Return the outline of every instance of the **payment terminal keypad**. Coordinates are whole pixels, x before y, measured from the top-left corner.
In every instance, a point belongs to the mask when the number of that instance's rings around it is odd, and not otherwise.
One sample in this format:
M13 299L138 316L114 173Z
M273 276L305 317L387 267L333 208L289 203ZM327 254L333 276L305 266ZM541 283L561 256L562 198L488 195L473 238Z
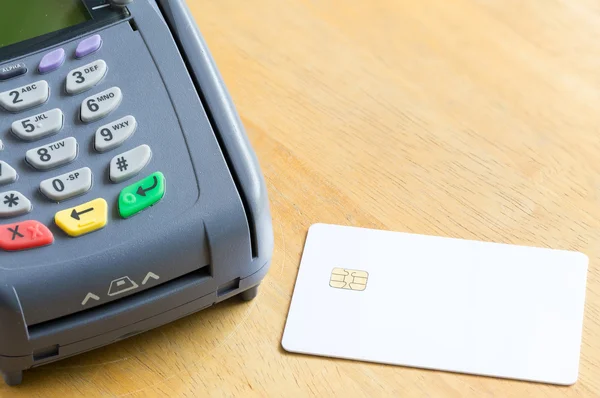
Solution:
M31 59L0 66L0 137L4 147L0 151L0 251L14 252L51 246L62 244L103 229L116 219L126 220L163 200L166 192L167 178L159 169L145 170L153 162L155 149L150 136L141 137L156 126L170 126L177 131L176 117L165 112L157 122L149 119L153 112L147 112L155 98L150 88L143 94L137 89L132 90L134 78L140 78L135 84L145 85L143 75L138 76L131 70L119 71L118 57L108 53L109 49L100 33L75 41L68 49L60 46L37 56L38 65L31 65ZM174 136L172 141L180 147L158 146L159 150L171 150L172 159L186 150L183 140ZM112 232L108 239L118 235L125 239L128 227L122 225L121 230ZM191 170L184 162L179 171L193 181ZM165 142L163 135L171 132L163 129L159 142ZM128 51L118 46L122 55ZM139 124L143 114L146 124ZM163 165L162 172L172 167ZM151 58L141 56L147 63ZM119 73L124 79L114 78ZM147 132L138 132L143 127ZM127 106L122 106L127 98Z

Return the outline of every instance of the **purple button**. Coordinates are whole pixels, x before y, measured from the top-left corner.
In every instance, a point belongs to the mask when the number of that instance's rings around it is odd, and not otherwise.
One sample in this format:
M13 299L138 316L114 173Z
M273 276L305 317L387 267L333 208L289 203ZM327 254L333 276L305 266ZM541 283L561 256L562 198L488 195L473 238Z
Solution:
M75 54L77 58L81 58L86 56L97 51L101 47L102 43L102 39L100 35L94 35L90 37L83 40L78 44Z
M65 53L64 49L60 48L53 51L45 55L40 62L39 67L39 72L43 74L44 73L48 73L57 69L64 63L65 59Z

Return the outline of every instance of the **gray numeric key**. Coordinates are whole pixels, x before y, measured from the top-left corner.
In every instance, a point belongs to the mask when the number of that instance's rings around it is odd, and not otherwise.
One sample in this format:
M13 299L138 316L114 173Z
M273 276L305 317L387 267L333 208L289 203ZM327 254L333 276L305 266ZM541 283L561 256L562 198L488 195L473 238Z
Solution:
M80 114L82 122L89 123L98 120L106 116L117 108L120 104L122 100L122 93L119 87L114 87L87 98L82 102Z
M76 139L74 137L70 137L43 146L31 149L26 152L26 159L29 164L36 169L41 170L47 170L70 162L76 159L78 147Z
M106 74L108 68L106 62L103 60L98 60L73 70L69 72L66 81L66 92L72 95L81 93L97 85L103 78Z
M117 120L111 123L102 126L98 128L95 134L95 149L99 152L105 152L115 148L123 144L135 131L137 127L136 119L130 115Z
M28 141L34 141L54 134L61 130L63 126L63 113L60 109L56 108L51 110L20 120L14 122L11 129L13 134L19 138Z
M17 174L16 170L7 163L4 161L0 161L0 185L3 185L8 184L14 182L17 178Z
M92 172L90 168L85 167L80 169L45 180L40 183L40 189L43 194L50 199L58 202L76 196L80 195L90 190L92 185Z
M48 83L44 80L42 80L31 84L0 93L0 105L6 110L10 112L17 112L25 110L44 103L49 99L50 92Z

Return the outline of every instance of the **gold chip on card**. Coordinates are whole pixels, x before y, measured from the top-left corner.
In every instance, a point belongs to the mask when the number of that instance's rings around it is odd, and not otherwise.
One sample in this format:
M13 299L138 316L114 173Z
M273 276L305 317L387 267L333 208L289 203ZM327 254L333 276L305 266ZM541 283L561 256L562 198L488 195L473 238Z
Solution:
M335 288L362 291L366 289L368 277L368 272L364 271L341 268L334 268L332 271L330 281L330 286Z

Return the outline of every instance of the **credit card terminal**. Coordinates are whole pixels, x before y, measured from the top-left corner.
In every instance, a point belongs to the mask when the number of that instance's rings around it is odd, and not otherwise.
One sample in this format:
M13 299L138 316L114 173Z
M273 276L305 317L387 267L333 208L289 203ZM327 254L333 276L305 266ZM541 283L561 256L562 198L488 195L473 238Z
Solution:
M263 175L240 120L216 66L184 0L8 0L0 4L0 304L0 370L7 384L20 384L24 370L68 357L141 333L238 295L245 300L252 299L268 270L273 248L272 223Z

